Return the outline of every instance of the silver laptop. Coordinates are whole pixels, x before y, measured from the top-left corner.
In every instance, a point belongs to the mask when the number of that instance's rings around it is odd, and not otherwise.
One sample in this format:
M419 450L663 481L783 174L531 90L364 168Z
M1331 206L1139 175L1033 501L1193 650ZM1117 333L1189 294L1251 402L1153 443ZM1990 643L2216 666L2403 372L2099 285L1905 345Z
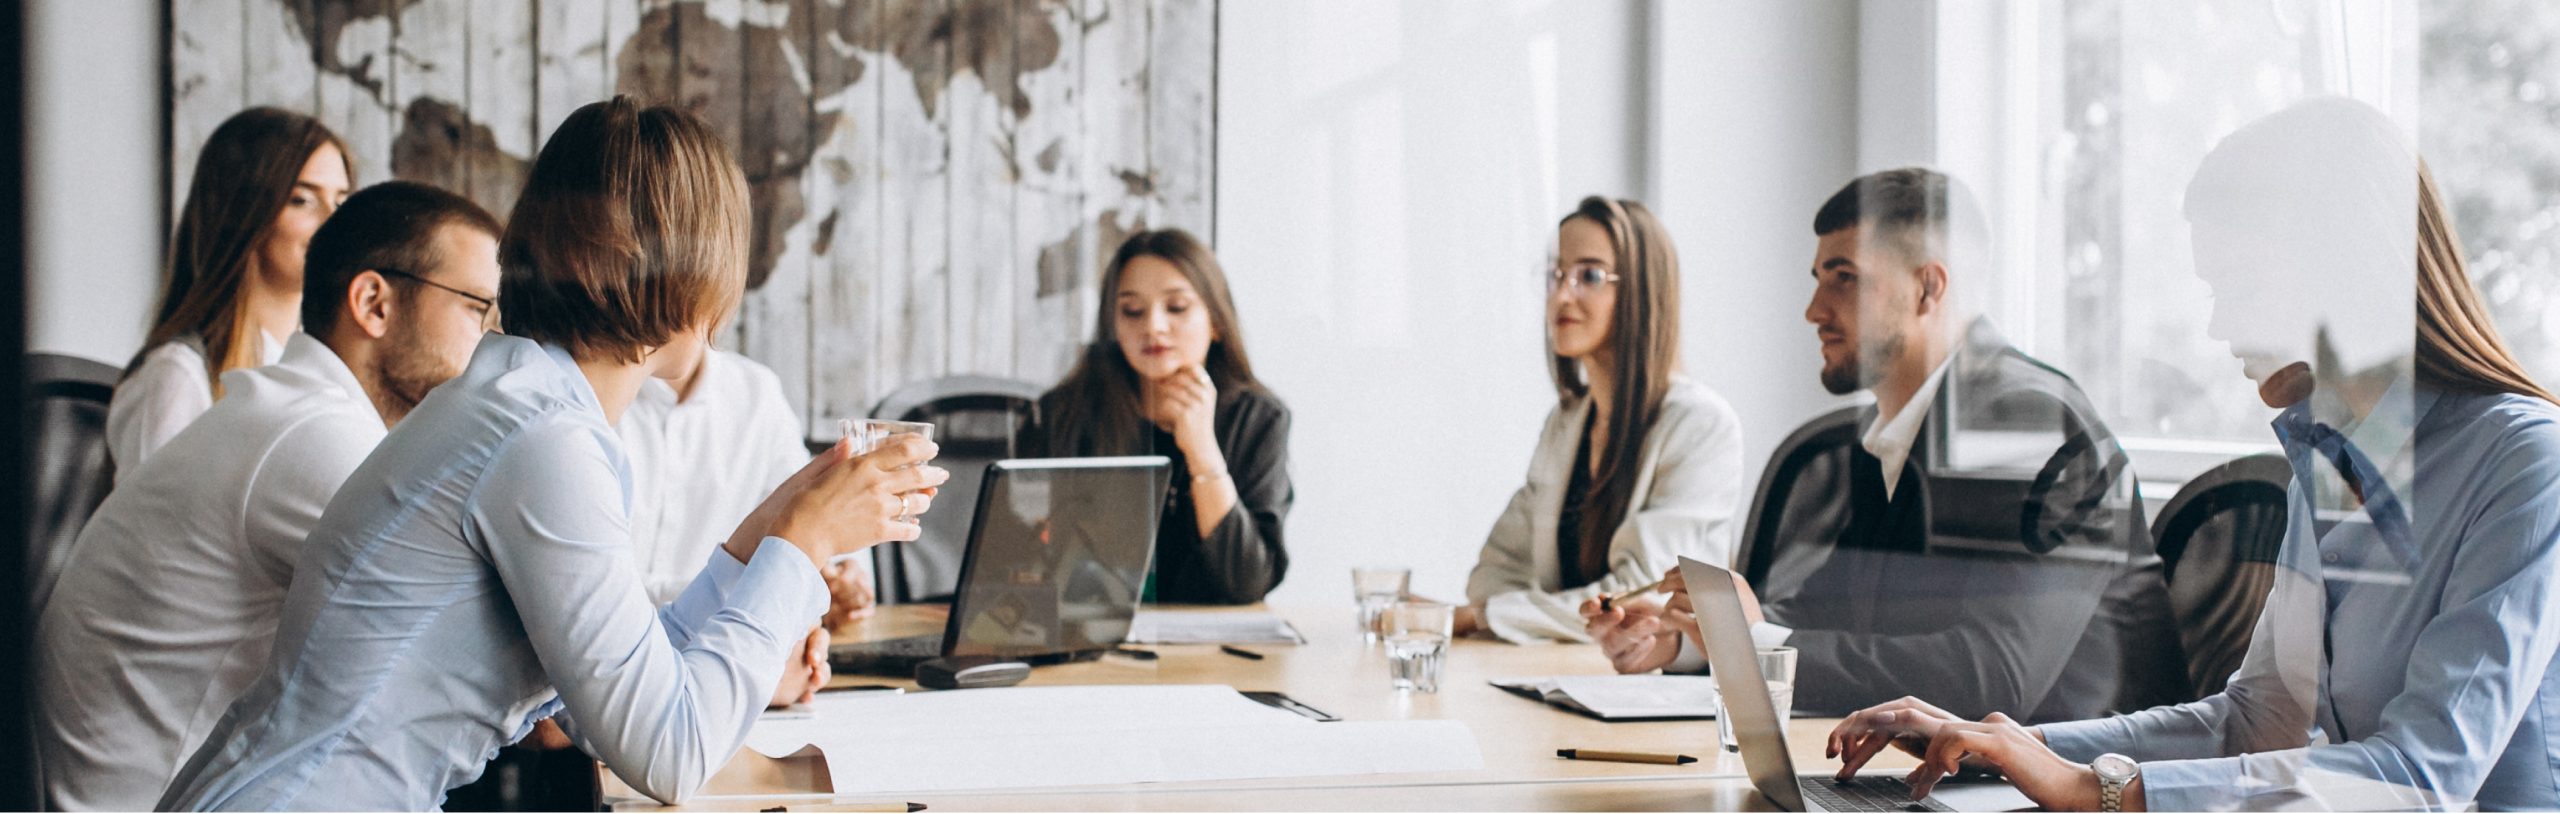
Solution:
M1860 776L1844 782L1827 775L1797 775L1787 743L1785 722L1780 720L1760 672L1755 648L1730 571L1682 556L1679 566L1692 600L1709 664L1749 775L1756 789L1783 810L1841 812L2003 810L2034 804L2005 783L1975 785L1955 801L1950 793L1937 793L1922 801L1912 801L1910 786L1897 776Z

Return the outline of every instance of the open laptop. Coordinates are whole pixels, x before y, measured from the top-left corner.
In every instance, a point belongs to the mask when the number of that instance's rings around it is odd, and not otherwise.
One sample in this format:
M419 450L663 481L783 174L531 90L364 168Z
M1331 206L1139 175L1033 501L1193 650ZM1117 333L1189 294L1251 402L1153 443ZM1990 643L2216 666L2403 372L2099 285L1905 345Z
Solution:
M974 512L957 587L944 633L831 645L830 664L838 672L907 677L920 663L939 657L988 657L1032 663L1050 663L1093 657L1121 643L1129 632L1151 563L1170 462L1163 456L1003 460L989 464Z
M2006 810L2034 804L2005 783L1977 784L1955 799L1951 789L1917 802L1910 799L1911 787L1898 776L1860 776L1844 782L1827 775L1797 775L1787 743L1785 722L1779 719L1760 671L1754 645L1730 571L1682 556L1679 566L1695 609L1709 665L1752 782L1756 789L1783 810L1844 812Z

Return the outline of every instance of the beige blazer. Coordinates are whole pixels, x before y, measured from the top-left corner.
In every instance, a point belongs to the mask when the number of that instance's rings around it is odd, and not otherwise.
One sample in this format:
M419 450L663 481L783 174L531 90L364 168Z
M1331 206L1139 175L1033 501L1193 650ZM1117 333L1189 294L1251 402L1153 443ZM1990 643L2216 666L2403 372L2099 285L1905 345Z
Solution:
M1509 642L1524 643L1546 640L1587 641L1578 605L1603 591L1621 593L1651 584L1686 556L1721 565L1730 563L1748 492L1743 474L1743 440L1738 416L1724 399L1692 378L1674 376L1659 417L1644 439L1628 515L1610 539L1609 573L1593 584L1562 590L1555 531L1590 405L1586 396L1559 405L1547 419L1524 483L1493 527L1469 578L1468 599L1485 607L1489 630Z

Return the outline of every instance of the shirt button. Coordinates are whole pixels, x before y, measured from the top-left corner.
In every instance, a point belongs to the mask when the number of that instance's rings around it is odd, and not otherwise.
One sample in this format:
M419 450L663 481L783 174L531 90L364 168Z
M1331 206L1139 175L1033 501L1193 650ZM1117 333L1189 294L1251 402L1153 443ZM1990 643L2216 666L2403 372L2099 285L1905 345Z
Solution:
M2334 553L2323 554L2322 559L2324 563L2331 564L2339 563L2341 559L2339 555Z

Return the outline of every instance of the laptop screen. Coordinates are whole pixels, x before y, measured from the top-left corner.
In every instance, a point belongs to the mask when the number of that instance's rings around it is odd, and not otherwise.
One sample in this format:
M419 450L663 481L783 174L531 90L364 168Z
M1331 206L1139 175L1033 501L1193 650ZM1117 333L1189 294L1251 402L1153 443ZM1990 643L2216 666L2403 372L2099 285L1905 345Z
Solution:
M945 655L1020 658L1105 650L1121 643L1129 631L1151 563L1169 467L1164 456L1112 458L1009 460L990 465L971 529L970 542L944 643Z

